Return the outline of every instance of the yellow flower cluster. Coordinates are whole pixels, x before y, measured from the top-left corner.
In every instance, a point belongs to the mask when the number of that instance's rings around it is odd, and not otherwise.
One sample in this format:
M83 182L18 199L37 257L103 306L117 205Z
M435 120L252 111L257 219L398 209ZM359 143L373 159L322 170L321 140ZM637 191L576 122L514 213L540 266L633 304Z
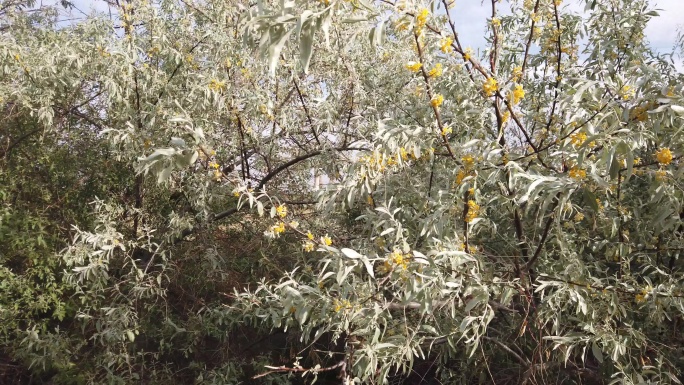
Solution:
M675 87L674 86L670 86L666 94L667 97L673 97L675 96L674 91L675 91Z
M321 242L327 246L331 246L332 244L332 239L326 234L325 236L321 237Z
M273 226L271 230L272 230L274 234L280 234L285 232L285 223L283 222L279 222L277 225Z
M394 266L400 267L404 270L406 270L408 266L410 259L410 255L402 253L402 252L396 249L387 257L384 263L384 270L387 272L391 271Z
M513 104L518 104L525 96L525 92L522 85L518 84L516 84L513 91Z
M103 47L99 46L98 46L97 49L99 54L103 57L108 57L112 55ZM16 55L14 56L16 61L20 61L20 59L19 55Z
M512 73L512 77L514 81L520 81L522 77L522 67L518 66L517 66L513 68Z
M587 134L582 132L573 133L570 137L571 144L574 146L581 146L587 139Z
M476 175L475 171L471 170L472 171L467 171L467 169L460 169L457 174L454 186L455 187L461 184L466 177L470 176L474 176Z
M498 89L498 84L496 79L489 77L483 85L483 90L486 96L488 97L494 95L494 94Z
M447 53L447 54L452 52L453 50L453 39L450 37L446 37L441 40L440 44L441 44L440 48L442 52Z
M461 184L466 177L471 176L477 176L476 172L472 169L474 165L475 161L474 157L471 155L464 155L461 159L464 168L459 170L457 174L454 186L455 187Z
M502 115L502 123L505 124L510 118L510 111L506 110Z
M599 212L604 210L604 206L600 199L598 197L596 200L597 208Z
M399 153L402 160L407 161L409 158L409 154L405 148L403 147L402 146L399 150Z
M441 94L437 94L433 96L430 102L433 108L439 108L442 104L444 100L443 96Z
M417 13L416 18L416 28L419 33L420 33L425 25L426 25L428 16L429 16L429 12L427 8L423 8Z
M437 77L442 76L443 72L443 67L441 63L437 63L428 73L428 76L431 77Z
M501 26L501 20L499 18L495 17L491 19L491 23L493 27L498 28Z
M630 119L632 119L641 122L645 121L648 117L648 113L647 112L650 108L651 107L650 103L646 103L648 104L641 105L634 108L630 113Z
M374 170L378 172L384 172L388 167L392 167L398 164L397 160L395 155L389 155L376 151L372 154L367 156L363 156L359 157L358 161L365 164L369 169ZM409 156L409 154L406 155Z
M279 217L283 218L287 216L288 210L286 206L284 205L278 205L276 208L276 213Z
M209 83L209 89L218 92L223 91L225 88L225 81L220 81L216 79L212 79Z
M640 293L636 294L635 299L637 303L642 303L646 301L646 299L652 290L652 288L650 285L642 289Z
M444 126L442 129L441 133L444 137L445 136L452 133L452 128L448 126Z
M466 48L463 54L463 57L464 61L468 61L471 59L473 52L471 48Z
M475 161L472 155L466 155L462 157L461 160L466 168L470 168L474 165L474 161Z
M351 304L350 301L346 300L347 299L341 301L337 299L335 299L334 302L334 311L337 312L338 312L343 309L347 309L351 308Z
M632 87L628 85L624 85L621 89L620 94L622 97L622 99L626 101L635 96L635 91Z
M468 200L467 204L468 208L465 218L466 223L470 223L477 217L479 213L480 207L474 200Z
M422 63L418 62L414 62L413 61L409 62L405 65L406 69L407 69L412 72L418 72L421 68L422 67Z
M672 151L668 148L662 148L658 150L655 152L656 158L660 165L666 165L670 164L673 158Z
M576 222L580 222L586 217L583 214L578 212L574 217L574 221Z
M586 178L586 171L583 169L576 167L578 166L573 166L569 171L569 176L574 179L579 180Z
M303 245L303 248L305 252L310 252L314 251L315 247L315 245L314 243L310 241L306 241Z

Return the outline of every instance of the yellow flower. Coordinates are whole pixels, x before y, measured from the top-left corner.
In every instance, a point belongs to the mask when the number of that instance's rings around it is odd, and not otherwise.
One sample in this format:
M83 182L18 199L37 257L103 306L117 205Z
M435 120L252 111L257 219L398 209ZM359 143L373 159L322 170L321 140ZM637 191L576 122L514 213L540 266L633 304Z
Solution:
M390 254L389 259L386 263L387 270L391 270L391 266L387 266L388 262L397 266L403 268L401 269L406 270L408 265L409 260L409 256L404 254L400 251L396 249Z
M452 128L447 126L444 126L442 129L441 133L444 137L445 136L452 133Z
M275 234L279 234L285 232L285 226L284 222L279 222L278 225L273 226L273 228L272 229Z
M599 211L601 211L605 208L604 207L600 199L598 197L596 200L597 207Z
M459 170L456 177L455 184L456 186L461 184L463 180L467 175L466 171L462 169L460 170Z
M236 197L240 197L240 192L238 190L234 190L236 191L233 191L233 196Z
M338 312L343 309L351 308L351 303L347 300L340 301L336 299L334 301L334 311L337 312Z
M441 63L437 63L434 67L434 68L429 71L428 74L429 77L438 77L442 75L443 73L443 67Z
M437 94L433 96L430 102L433 107L435 108L439 108L442 104L444 100L443 96L441 94Z
M620 93L622 96L623 100L628 100L635 95L635 91L632 87L628 85L624 85L621 89Z
M635 299L637 303L640 303L645 302L646 299L651 292L652 291L652 287L649 285L642 289L640 293L635 296Z
M427 8L423 8L417 13L416 18L416 27L419 32L420 32L425 25L426 25L428 16L429 16L429 12Z
M463 54L463 57L464 61L469 61L471 58L473 52L471 48L466 48Z
M220 81L216 79L212 79L209 84L209 89L218 92L223 91L225 88L225 81Z
M314 238L314 236L309 230L306 235L309 240L313 240Z
M423 63L417 62L410 61L412 62L408 62L405 66L409 71L414 72L418 72L421 68Z
M287 207L284 205L278 205L276 208L276 213L279 217L284 218L287 214Z
M667 172L664 170L657 170L655 173L655 179L658 181L663 181L665 180L667 176Z
M581 132L576 132L578 133L573 134L570 136L571 144L574 146L580 146L587 140L587 136L585 133Z
M649 108L648 104L640 106L634 108L630 113L630 119L633 119L641 122L645 121L648 117L648 113L647 112Z
M668 97L673 97L675 96L674 92L675 88L674 86L670 86L668 89L668 91L666 95Z
M466 168L471 168L474 164L474 158L470 155L466 155L462 157L461 160Z
M670 149L668 148L662 148L658 150L657 150L655 155L660 165L666 165L670 164L673 158L673 156Z
M513 68L512 73L512 77L514 81L518 81L521 80L522 76L522 67L518 66L517 66Z
M505 111L502 115L502 123L505 124L510 118L510 113L509 111Z
M522 85L518 84L516 84L513 91L513 104L518 104L525 96L525 92Z
M214 170L213 174L216 181L220 181L222 176L222 175L221 171L217 170Z
M585 218L583 214L578 212L574 217L574 221L576 222L580 222Z
M311 252L315 250L315 246L313 242L309 241L308 241L303 244L303 248L305 252Z
M493 19L492 17L491 23L493 27L497 27L497 28L501 26L501 20L499 18L495 17Z
M635 165L639 165L641 162L641 158L638 157L633 159L633 164Z
M498 88L498 84L496 79L489 77L483 85L483 90L486 96L491 96L496 92Z
M399 150L399 152L401 159L405 161L408 160L408 153L404 147L401 147Z
M209 165L210 168L217 169L220 167L218 163L212 162L210 162Z
M453 39L450 37L446 37L441 40L440 44L441 44L440 48L442 52L447 53L447 54L452 52L453 50Z
M321 237L321 242L325 244L327 246L331 246L332 244L332 239L326 234L325 236Z
M570 169L569 174L570 177L578 180L586 178L586 171L575 166Z
M468 208L465 219L466 222L470 223L476 218L477 218L480 208L480 206L473 200L468 200L467 204Z

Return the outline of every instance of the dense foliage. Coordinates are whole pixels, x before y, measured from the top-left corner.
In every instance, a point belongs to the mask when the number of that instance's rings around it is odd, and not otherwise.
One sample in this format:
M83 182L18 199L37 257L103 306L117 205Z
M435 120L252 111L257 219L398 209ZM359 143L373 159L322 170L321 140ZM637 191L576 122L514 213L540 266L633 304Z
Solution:
M218 384L323 382L332 383L678 383L684 369L684 260L683 78L670 59L652 51L642 33L656 15L646 0L590 0L566 4L559 0L491 0L486 48L471 50L453 20L461 3L447 0L343 0L273 1L113 0L110 14L63 21L70 6L32 8L33 0L0 0L0 382L70 384L179 383Z

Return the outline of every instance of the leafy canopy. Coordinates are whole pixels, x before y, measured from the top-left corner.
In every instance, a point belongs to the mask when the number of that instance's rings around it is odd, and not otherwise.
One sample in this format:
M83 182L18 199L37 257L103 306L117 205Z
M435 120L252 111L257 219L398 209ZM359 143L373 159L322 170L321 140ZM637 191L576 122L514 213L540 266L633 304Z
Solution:
M304 348L284 365L256 369L272 381L286 381L294 374L336 373L348 383L383 383L428 361L445 382L613 382L618 383L677 382L682 370L683 261L682 76L669 61L650 50L642 31L657 15L645 0L582 1L583 13L559 0L492 1L486 27L487 47L470 49L452 18L461 4L451 1L202 1L117 1L112 17L92 16L66 27L59 24L56 9L27 12L18 0L0 2L0 106L5 113L1 123L0 234L13 241L0 247L2 331L10 356L65 373L76 363L83 382L161 382L187 375L190 380L237 384L245 363L234 356L212 361L198 355L212 338L230 346L230 330L247 327L284 330L301 340ZM325 339L338 343L326 351L310 348ZM174 364L193 369L180 375Z

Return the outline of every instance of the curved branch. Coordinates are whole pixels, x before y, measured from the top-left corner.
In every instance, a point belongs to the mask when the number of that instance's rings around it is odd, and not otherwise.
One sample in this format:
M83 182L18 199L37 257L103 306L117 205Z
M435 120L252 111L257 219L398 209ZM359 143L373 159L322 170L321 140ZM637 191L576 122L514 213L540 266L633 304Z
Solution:
M266 185L266 183L282 172L288 169L296 164L313 157L322 154L325 150L316 150L296 157L274 169L264 176L257 187L257 191L261 189ZM239 210L236 208L230 208L230 209L214 214L209 222L215 222L235 214ZM345 151L367 151L368 149L361 147L341 147L333 149L338 152ZM194 232L194 229L187 229L182 231L180 236L171 243L175 244L179 242L184 238Z

